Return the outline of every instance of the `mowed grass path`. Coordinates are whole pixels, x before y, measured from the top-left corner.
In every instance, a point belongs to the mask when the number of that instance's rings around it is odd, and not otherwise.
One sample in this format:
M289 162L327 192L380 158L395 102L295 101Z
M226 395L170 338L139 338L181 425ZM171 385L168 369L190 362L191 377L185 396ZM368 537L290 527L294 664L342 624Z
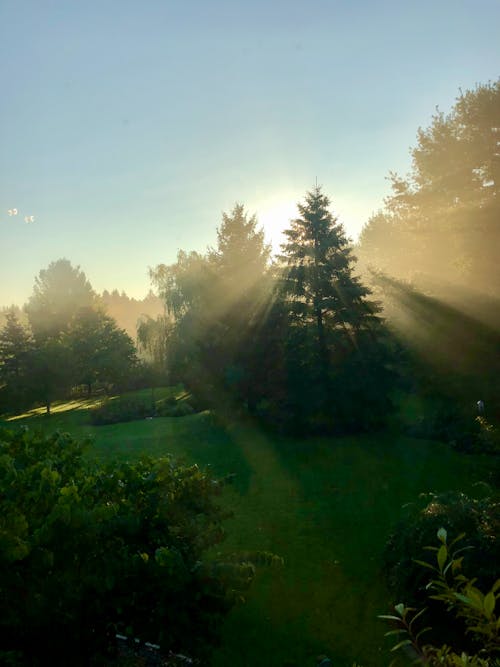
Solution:
M235 513L226 523L227 537L219 551L270 550L286 559L282 569L261 570L244 604L234 609L225 623L222 644L214 656L213 667L282 667L287 664L314 667L316 654L328 653L336 667L349 666L355 661L367 667L387 665L390 659L383 635L387 628L375 615L387 612L390 601L380 572L382 551L391 529L403 513L402 504L414 502L422 492L457 489L474 493L474 484L486 477L488 459L458 455L442 444L380 433L372 436L300 440L271 437L250 425L233 424L223 429L208 412L181 418L164 418L91 428L84 404L70 412L60 412L47 419L35 416L20 422L50 430L61 428L80 436L90 435L93 439L88 456L109 460L132 460L143 454L159 456L169 453L188 463L196 462L218 476L235 473L234 483L223 494L222 502Z

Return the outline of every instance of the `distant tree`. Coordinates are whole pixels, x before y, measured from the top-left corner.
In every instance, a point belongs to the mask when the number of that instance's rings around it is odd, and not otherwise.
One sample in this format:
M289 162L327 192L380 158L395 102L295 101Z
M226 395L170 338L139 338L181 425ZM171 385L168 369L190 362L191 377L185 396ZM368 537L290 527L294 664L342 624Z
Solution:
M139 352L144 355L149 363L153 364L156 369L165 375L167 370L168 342L172 327L172 320L166 316L158 316L154 319L148 315L144 315L139 320L137 324L137 340Z
M164 299L168 310L176 320L171 342L172 358L176 359L176 373L191 386L215 399L224 395L226 400L240 398L246 372L245 359L251 322L258 312L270 254L269 247L265 244L263 231L257 228L257 218L246 214L242 205L237 204L229 214L224 213L221 226L217 230L217 248L210 248L205 256L195 253L179 252L177 263L169 267L161 265L151 272L151 277Z
M500 213L500 80L492 84L482 85L460 94L450 114L437 111L429 127L418 131L416 147L412 150L412 170L406 178L391 172L392 194L387 198L385 210L370 220L361 235L360 251L364 262L382 268L397 277L410 278L419 282L430 278L456 282L493 295L500 293L500 264L497 257L497 249L500 245L500 228L498 224ZM391 237L397 237L397 244L393 243Z
M23 406L29 401L27 389L30 356L33 349L33 341L29 332L19 321L16 310L12 309L6 313L6 323L0 331L0 389L4 399L3 404L10 409Z
M225 299L230 303L233 298L239 301L244 294L255 287L267 270L270 256L270 247L265 243L264 232L257 227L258 222L255 215L249 217L242 204L236 204L230 214L224 213L221 226L217 230L217 247L209 250L208 257L210 263L219 282L223 283L222 287Z
M137 361L135 348L132 340L124 330L119 329L114 320L103 312L89 308L83 308L73 318L64 340L74 359L75 371L74 383L86 385L89 397L94 384L98 382L108 385L120 385L129 377Z
M50 414L53 401L64 397L74 383L75 373L75 361L71 350L66 343L53 337L42 341L37 341L29 357L29 389L32 400L45 406L47 414Z
M93 307L96 303L96 296L83 271L78 267L74 268L67 259L59 259L49 265L47 269L42 269L35 281L33 293L25 307L35 338L42 340L52 337L57 337L67 330L74 315L82 308Z
M117 323L120 329L124 329L131 338L135 339L138 322L144 317L150 317L154 319L163 315L164 305L161 299L150 291L144 299L137 299L129 297L125 292L119 292L115 289L111 293L105 289L99 300L102 305L104 305L106 311Z
M27 325L28 323L27 317L25 313L19 306L13 304L6 307L0 307L0 328L4 327L7 321L7 316L11 313L15 313L18 320L22 325Z
M30 334L23 325L20 324L16 312L13 310L6 314L6 324L0 332L0 372L5 379L12 378L17 378L25 372L27 356L32 346L32 340Z

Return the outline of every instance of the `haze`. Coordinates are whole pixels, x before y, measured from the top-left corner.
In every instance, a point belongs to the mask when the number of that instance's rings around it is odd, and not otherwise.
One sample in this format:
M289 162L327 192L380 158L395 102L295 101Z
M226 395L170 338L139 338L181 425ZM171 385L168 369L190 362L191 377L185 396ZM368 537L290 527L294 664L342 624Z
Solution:
M3 102L1 111L0 200L0 305L26 302L38 271L61 256L82 267L96 291L117 288L139 298L149 290L148 267L174 261L178 248L203 251L214 242L221 215L239 201L259 218L275 248L295 204L317 180L332 197L333 209L354 239L389 191L388 170L406 172L410 165L409 146L414 144L416 127L427 124L436 105L446 111L452 107L458 91L497 78L500 50L498 35L500 8L497 2L350 3L336 2L215 2L83 3L1 2L0 9ZM18 216L7 215L15 206Z

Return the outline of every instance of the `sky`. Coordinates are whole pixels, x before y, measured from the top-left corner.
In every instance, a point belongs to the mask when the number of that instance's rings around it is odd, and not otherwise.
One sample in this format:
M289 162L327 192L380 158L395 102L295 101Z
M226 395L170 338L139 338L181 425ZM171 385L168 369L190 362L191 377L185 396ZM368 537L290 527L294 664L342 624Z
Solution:
M145 2L125 0L0 0L0 300L0 306L27 301L37 273L62 256L82 268L96 291L117 289L139 299L149 290L148 267L175 261L178 249L201 251L216 243L216 229L223 213L239 202L257 216L274 248L279 246L280 232L295 213L295 204L317 181L331 199L332 209L353 239L389 193L388 172L407 173L418 127L427 127L436 108L448 112L460 91L497 79L500 73L500 0L424 0L419 2L348 0L149 0Z

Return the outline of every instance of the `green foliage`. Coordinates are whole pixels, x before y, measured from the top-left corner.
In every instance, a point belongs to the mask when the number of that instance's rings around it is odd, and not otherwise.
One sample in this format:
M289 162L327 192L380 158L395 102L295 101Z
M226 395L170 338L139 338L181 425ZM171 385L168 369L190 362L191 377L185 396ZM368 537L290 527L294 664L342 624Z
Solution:
M172 331L172 323L170 319L164 315L159 315L154 319L147 315L143 315L137 322L137 339L139 351L154 368L159 375L161 374L165 377L168 367L168 344Z
M124 330L119 329L114 320L103 312L89 308L85 308L78 311L72 319L64 339L73 356L74 364L74 384L83 384L87 386L89 397L94 384L99 383L107 387L123 387L135 368L137 361L134 345L132 340Z
M22 664L44 665L91 664L113 647L114 633L137 636L161 645L163 650L183 650L192 655L204 655L217 633L218 623L254 577L250 561L206 562L203 554L223 539L222 521L226 515L215 502L222 485L195 466L179 467L166 457L155 461L145 458L132 465L127 463L88 467L83 463L84 444L58 433L45 437L24 429L0 432L0 644L4 652L19 652Z
M173 396L157 401L144 397L140 398L124 396L117 398L107 399L95 408L90 409L90 420L92 424L98 426L132 421L142 419L156 417L183 417L194 413L195 409L186 398L178 399Z
M476 447L477 451L491 454L500 455L500 431L490 423L482 416L478 416L475 420L478 428L478 434L476 442Z
M283 245L281 260L283 268L278 295L287 319L284 350L285 411L293 416L293 430L317 431L340 431L361 430L381 424L392 407L388 398L393 378L388 366L390 351L387 334L378 315L380 307L369 299L370 292L354 273L354 260L351 245L342 226L329 210L329 199L317 188L306 194L305 203L298 206L300 215L285 232L287 240Z
M256 218L246 214L242 205L237 204L229 214L223 213L222 223L217 232L218 239L217 248L209 249L206 254L179 252L176 263L170 266L160 265L151 272L151 277L175 322L169 342L169 370L175 381L181 381L206 403L233 405L247 400L249 392L248 382L249 362L248 349L256 319L261 312L261 306L267 286L266 273L270 250L265 244L262 230L258 230Z
M157 403L156 408L156 415L162 417L181 417L193 414L195 410L191 403L186 400L179 400L172 397L171 398Z
M497 608L497 603L500 598L500 579L497 579L485 594L476 584L476 578L470 578L463 573L462 568L468 547L456 548L457 544L464 538L463 533L449 543L446 528L441 527L437 532L437 537L440 543L440 547L426 547L436 554L434 563L423 561L415 561L428 572L432 572L432 578L427 584L426 589L429 599L444 603L447 612L453 614L455 618L448 618L448 623L454 624L457 619L462 619L465 625L465 631L472 639L473 647L472 652L456 649L445 644L439 645L424 643L421 637L432 629L428 627L416 630L427 613L427 607L415 613L416 609L400 603L393 607L397 615L383 615L379 617L392 622L398 627L386 633L386 636L398 635L398 641L391 650L395 651L410 647L416 663L428 664L432 666L443 665L447 667L492 667L498 664L496 658L500 658L500 618ZM494 565L498 567L498 560Z
M151 401L146 399L138 399L127 397L116 398L108 399L89 411L91 424L98 426L126 422L153 416L155 409Z
M96 302L96 296L83 271L78 267L73 267L67 259L59 259L40 271L36 278L33 293L25 307L31 327L36 338L41 340L50 337L57 337L68 328L71 320L81 308L93 307Z
M384 558L384 569L390 589L395 599L404 599L413 607L428 606L429 623L440 637L450 643L459 644L463 639L463 633L458 625L452 626L443 622L442 614L439 606L427 599L426 586L427 582L426 573L419 564L414 561L414 556L422 551L431 542L438 529L443 528L450 534L467 534L469 544L472 548L464 565L464 575L476 578L479 586L487 589L492 586L498 575L498 564L500 560L500 502L494 498L474 499L462 493L427 494L419 503L413 504L407 508L407 515L399 524L387 543ZM440 558L444 557L442 550ZM463 649L467 648L466 641Z
M412 171L405 177L391 173L392 192L383 211L371 218L360 237L360 248L364 261L397 276L416 280L421 284L427 278L443 280L497 296L500 276L496 250L500 243L498 223L499 201L498 119L500 111L500 80L461 93L448 116L437 110L428 128L419 128L416 145L412 152Z
M67 394L74 381L74 358L71 350L64 340L53 338L45 338L35 343L30 359L30 370L27 385L27 389L32 401L43 404L46 408L47 413L50 413L51 404L56 399Z
M26 390L30 369L30 358L33 348L33 341L28 330L20 323L17 313L13 308L6 312L5 319L5 324L0 331L0 412L10 409L18 409L28 404L29 400Z

